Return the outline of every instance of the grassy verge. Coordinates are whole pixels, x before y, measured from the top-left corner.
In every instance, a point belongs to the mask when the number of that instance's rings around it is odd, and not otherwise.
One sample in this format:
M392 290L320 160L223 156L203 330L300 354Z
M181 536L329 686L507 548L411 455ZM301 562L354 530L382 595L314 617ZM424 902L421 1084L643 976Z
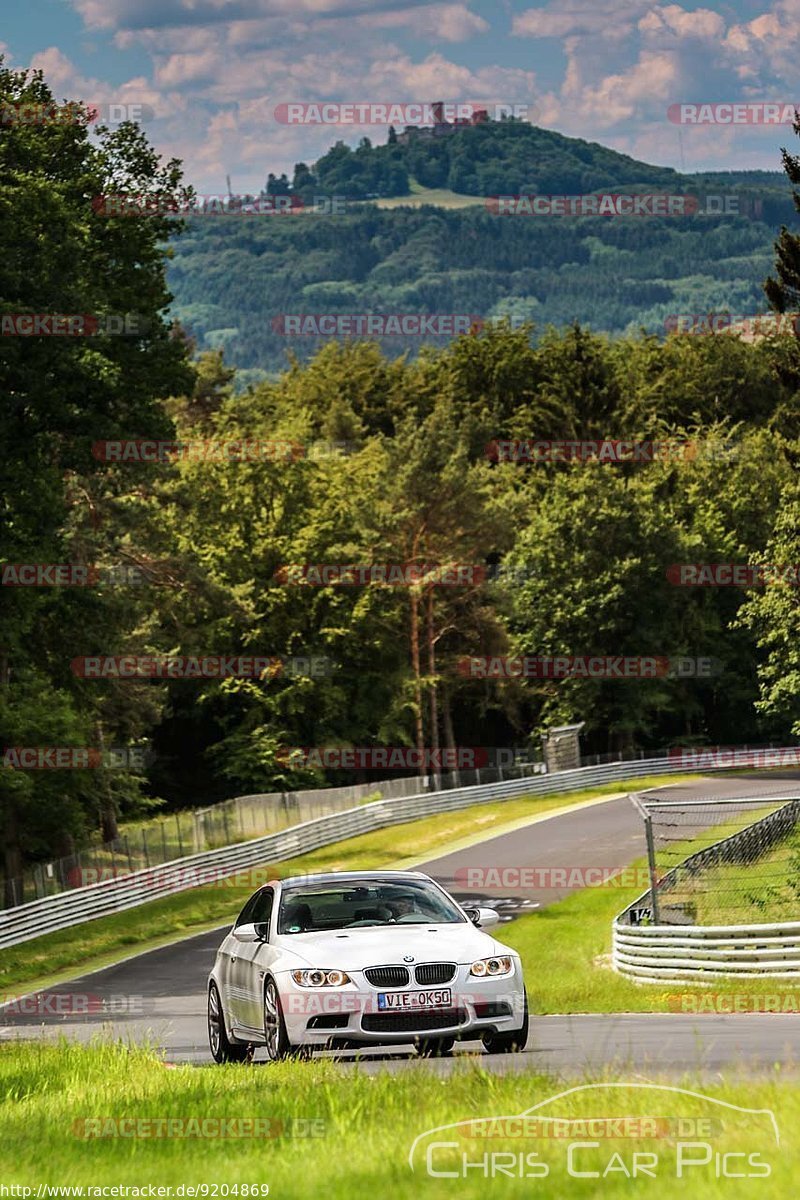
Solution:
M253 872L153 901L122 913L78 925L3 950L0 966L0 993L10 994L13 989L38 987L104 966L125 956L223 925L234 917L246 898L263 879L263 870L254 883ZM675 781L675 776L610 784L581 792L514 799L436 815L353 838L285 862L269 864L271 873L401 867L456 848L468 840L483 840L552 811L570 807L594 798Z
M688 1182L695 1196L728 1198L794 1195L800 1164L798 1141L789 1135L800 1119L800 1084L780 1079L694 1086L689 1078L676 1082L687 1091L641 1089L625 1078L623 1088L583 1090L553 1101L564 1088L555 1081L528 1071L496 1076L471 1059L446 1078L422 1064L396 1074L344 1070L332 1061L247 1067L165 1070L153 1053L111 1046L90 1048L32 1044L0 1048L0 1176L5 1184L37 1185L166 1187L220 1185L216 1195L243 1195L241 1188L268 1185L272 1198L346 1200L362 1195L463 1200L518 1197L671 1196ZM627 1136L587 1138L585 1127L570 1126L570 1136L541 1136L553 1124L468 1126L423 1137L409 1166L411 1145L429 1130L463 1121L509 1117L551 1100L542 1113L565 1120L642 1118ZM214 1120L262 1121L259 1136L218 1137ZM649 1155L650 1175L629 1179L635 1153ZM598 1175L583 1179L568 1174L568 1145L578 1141L572 1169ZM174 1123L158 1138L144 1122L171 1118ZM677 1181L679 1154L699 1164L684 1168L680 1185ZM782 1138L779 1146L770 1116L740 1110L771 1110ZM740 1154L726 1163L729 1178L720 1178L722 1153ZM176 1133L192 1131L192 1141Z
M687 902L695 906L697 924L708 925L732 923L740 924L781 922L800 920L800 840L796 835L753 863L728 865L704 872L700 880L681 884Z

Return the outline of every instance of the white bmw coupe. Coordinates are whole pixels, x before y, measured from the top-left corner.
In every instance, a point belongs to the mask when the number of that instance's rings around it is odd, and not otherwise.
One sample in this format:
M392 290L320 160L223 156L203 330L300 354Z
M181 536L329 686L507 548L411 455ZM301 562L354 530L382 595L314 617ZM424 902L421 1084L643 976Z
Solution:
M499 921L493 908L464 909L434 881L420 872L379 872L322 874L269 883L250 897L218 950L208 985L208 1022L211 1053L217 1063L249 1061L256 1047L265 1046L268 1059L277 1060L317 1048L348 1048L413 1042L419 1054L448 1054L456 1040L481 1040L489 1054L523 1050L528 1036L528 1013L520 956L481 930Z

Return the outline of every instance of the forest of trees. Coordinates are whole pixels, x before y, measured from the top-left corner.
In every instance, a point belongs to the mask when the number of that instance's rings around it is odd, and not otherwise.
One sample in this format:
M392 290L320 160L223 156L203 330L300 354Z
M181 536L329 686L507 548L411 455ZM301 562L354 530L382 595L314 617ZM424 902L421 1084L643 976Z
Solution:
M99 569L92 587L3 586L0 622L0 735L3 747L150 744L154 760L146 773L104 770L30 771L0 767L0 810L8 876L154 805L193 806L236 794L326 783L319 770L286 766L284 746L530 746L550 724L584 720L586 750L784 739L800 731L800 594L796 587L680 587L669 568L682 563L800 563L800 351L793 335L748 344L737 337L632 336L614 341L577 325L540 335L499 323L410 357L387 355L373 343L330 344L276 378L243 388L220 350L193 356L191 342L167 319L166 220L145 216L96 221L86 199L115 187L181 194L179 165L162 164L131 125L90 142L80 124L13 128L3 142L10 182L0 186L0 204L18 215L13 239L0 219L2 313L138 311L149 318L141 338L5 339L0 367L3 414L0 563L75 563ZM718 669L709 678L475 680L458 669L466 655L684 655L713 659ZM258 679L82 679L71 664L81 656L245 655L325 657L329 674L269 672ZM487 448L497 439L656 439L713 448L648 462L499 462ZM488 569L466 586L287 586L282 567L326 563L474 564ZM300 448L296 454L243 461L175 454L160 462L108 461L92 449L101 441L150 438L195 443L259 442ZM198 287L223 304L255 263L271 289L288 296L279 261L253 244L268 226L229 225L231 261L216 276L195 258ZM403 214L416 235L415 264L466 253L444 215ZM406 237L392 246L379 212L352 217L351 250L362 266L403 256ZM317 255L339 255L346 226L303 223L292 226L296 280ZM795 307L798 263L787 233L769 299L776 308ZM45 82L1 72L2 95L48 101ZM709 231L718 259L757 234L755 225ZM458 268L441 271L455 308L474 301L476 281L461 293ZM613 223L618 254L630 254L644 227ZM549 270L566 281L558 238L540 242ZM506 251L487 237L475 243L487 275ZM119 583L117 567L137 567L138 585ZM354 774L337 771L326 781L349 782Z
M598 333L635 334L640 328L664 336L666 319L675 313L764 312L763 280L771 265L776 225L797 222L789 199L773 200L751 187L742 191L742 210L747 199L762 198L764 209L759 219L743 214L675 217L566 217L497 216L482 207L457 210L431 207L384 210L370 204L341 214L192 218L189 230L176 241L168 275L176 315L203 349L225 348L228 359L241 368L275 376L292 355L306 361L322 346L321 338L283 336L272 323L283 314L468 313L490 320L532 321L538 334L548 324L560 329L576 321ZM386 338L381 345L389 356L418 352L417 345ZM708 189L711 194L731 190L719 182Z

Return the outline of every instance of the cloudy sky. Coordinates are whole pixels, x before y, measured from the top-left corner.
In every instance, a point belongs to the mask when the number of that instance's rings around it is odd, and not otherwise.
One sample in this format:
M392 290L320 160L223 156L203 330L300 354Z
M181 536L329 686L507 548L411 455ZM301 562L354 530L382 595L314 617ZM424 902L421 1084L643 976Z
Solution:
M733 0L712 5L653 4L635 0L482 0L398 3L394 0L36 0L32 5L12 5L0 16L0 47L9 66L42 68L58 99L145 104L154 113L143 124L163 155L183 158L188 179L202 192L222 191L229 171L235 192L260 188L269 170L290 171L296 161L312 162L339 136L354 144L363 133L384 142L385 127L335 129L281 124L273 116L276 105L295 101L420 102L434 99L527 105L535 123L571 135L596 140L641 159L688 170L754 167L780 169L779 148L796 141L790 129L765 126L678 126L666 117L670 104L765 100L800 103L800 0Z

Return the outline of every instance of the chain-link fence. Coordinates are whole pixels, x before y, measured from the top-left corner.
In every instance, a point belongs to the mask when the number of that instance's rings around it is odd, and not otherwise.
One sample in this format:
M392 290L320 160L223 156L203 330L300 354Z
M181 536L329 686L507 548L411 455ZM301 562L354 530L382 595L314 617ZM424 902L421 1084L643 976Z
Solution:
M649 902L634 907L629 914L630 924L735 925L800 920L800 800L784 792L758 797L692 798L668 800L641 795L635 799L645 824L651 884Z
M171 862L184 857L262 837L300 823L381 799L399 799L435 789L436 780L433 776L396 778L391 780L333 788L243 796L203 808L125 825L116 840L88 847L75 854L30 867L22 876L3 879L0 893L4 909L75 888ZM443 774L438 780L442 790L507 780L544 772L543 762L520 762L511 766L465 770Z

